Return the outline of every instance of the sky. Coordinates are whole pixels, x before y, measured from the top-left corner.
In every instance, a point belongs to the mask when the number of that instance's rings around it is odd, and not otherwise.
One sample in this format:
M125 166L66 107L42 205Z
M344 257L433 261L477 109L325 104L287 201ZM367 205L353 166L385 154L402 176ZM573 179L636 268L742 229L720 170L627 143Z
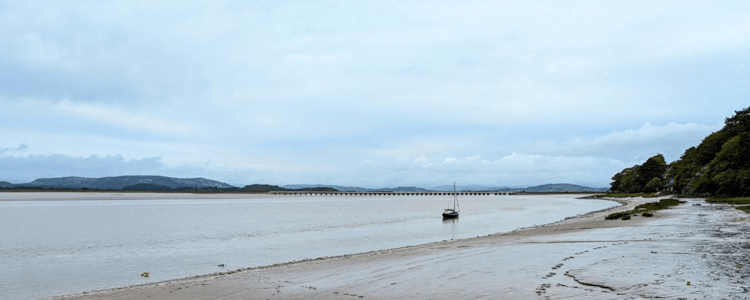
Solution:
M750 104L750 2L734 1L140 1L0 1L0 180L18 183L46 177L80 176L159 175L187 178L204 177L239 186L250 184L331 184L369 187L461 185L527 186L549 183L570 183L598 187L609 187L612 175L661 152L670 163L709 134L721 128L725 119Z

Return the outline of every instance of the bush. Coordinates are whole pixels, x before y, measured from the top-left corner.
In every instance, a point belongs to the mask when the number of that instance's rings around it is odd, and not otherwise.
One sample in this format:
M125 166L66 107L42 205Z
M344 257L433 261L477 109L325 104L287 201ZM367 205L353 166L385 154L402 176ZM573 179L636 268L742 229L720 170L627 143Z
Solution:
M649 198L657 197L658 196L654 193L609 193L604 195L598 196L600 197L621 198L634 198L638 197Z
M750 197L739 197L737 198L710 198L706 200L706 202L713 203L717 203L738 204L750 204Z
M657 210L666 209L672 206L675 206L682 202L676 199L663 199L658 202L652 202L643 204L636 206L634 210L646 210L648 211L653 210Z
M609 215L605 217L605 220L614 220L622 218L626 216L628 216L633 212L631 211L626 211L628 212L624 212L614 213Z

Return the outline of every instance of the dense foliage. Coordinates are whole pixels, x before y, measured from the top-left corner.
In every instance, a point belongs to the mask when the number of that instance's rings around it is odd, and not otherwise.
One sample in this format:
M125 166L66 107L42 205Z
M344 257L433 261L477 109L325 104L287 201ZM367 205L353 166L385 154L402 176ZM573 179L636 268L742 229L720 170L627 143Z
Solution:
M740 111L736 111L735 115L725 120L725 125L722 129L707 136L698 146L687 149L678 161L665 165L663 155L657 155L648 159L643 165L637 165L623 170L612 177L611 191L632 193L671 190L679 194L694 194L729 197L750 196L750 107Z
M614 192L632 193L655 192L665 185L665 180L664 175L667 170L667 165L663 156L659 154L650 158L642 165L637 165L627 168L613 176L610 190Z

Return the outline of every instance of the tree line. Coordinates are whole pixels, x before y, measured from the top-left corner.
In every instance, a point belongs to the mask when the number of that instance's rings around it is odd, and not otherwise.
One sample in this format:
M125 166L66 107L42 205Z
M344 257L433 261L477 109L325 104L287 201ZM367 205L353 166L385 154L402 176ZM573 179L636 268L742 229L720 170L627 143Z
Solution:
M631 193L644 192L671 191L678 194L711 196L732 197L750 196L750 107L736 112L734 116L725 119L723 128L705 137L699 145L686 150L679 159L669 164L665 162L663 155L659 154L649 158L642 164L627 168L616 174L612 178L610 191Z

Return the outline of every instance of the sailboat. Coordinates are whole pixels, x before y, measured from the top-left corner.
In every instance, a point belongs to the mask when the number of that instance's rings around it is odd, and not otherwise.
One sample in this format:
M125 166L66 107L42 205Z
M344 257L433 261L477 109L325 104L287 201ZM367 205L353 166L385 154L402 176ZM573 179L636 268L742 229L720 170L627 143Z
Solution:
M456 190L456 185L454 181L453 202L453 208L446 208L442 214L443 218L458 218L460 209L460 205L459 207L458 204Z

